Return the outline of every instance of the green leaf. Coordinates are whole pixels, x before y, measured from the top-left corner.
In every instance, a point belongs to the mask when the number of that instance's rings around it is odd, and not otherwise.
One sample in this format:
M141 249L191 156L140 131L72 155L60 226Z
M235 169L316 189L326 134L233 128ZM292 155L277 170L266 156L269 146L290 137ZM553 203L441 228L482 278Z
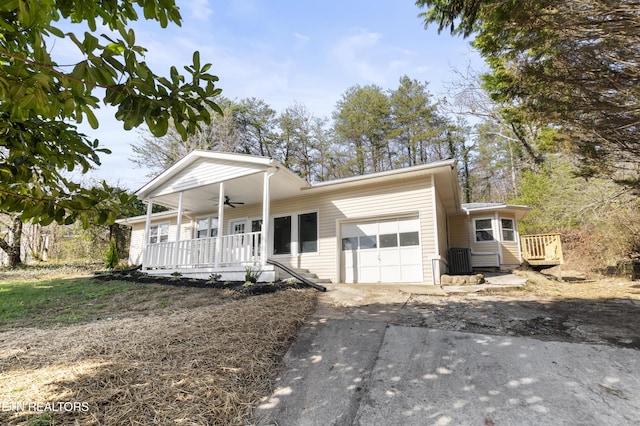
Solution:
M99 43L98 39L89 33L85 31L85 37L83 43L84 49L85 47L85 52L91 52L97 48L99 44Z

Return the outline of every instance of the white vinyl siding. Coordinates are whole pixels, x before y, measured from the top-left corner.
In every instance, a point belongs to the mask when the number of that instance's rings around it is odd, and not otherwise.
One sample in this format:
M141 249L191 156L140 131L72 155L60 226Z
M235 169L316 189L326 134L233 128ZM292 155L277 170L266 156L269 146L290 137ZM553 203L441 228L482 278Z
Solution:
M448 216L448 224L449 246L452 248L470 248L469 239L469 222L466 215Z
M517 224L515 217L503 213L499 215L497 213L491 216L486 212L482 213L472 214L468 221L468 233L471 244L465 246L471 248L474 253L472 257L473 265L475 267L517 266L521 263L518 239ZM449 232L451 244L451 247L465 247L461 230L464 216L456 216L450 218L450 228ZM513 241L505 241L504 236L503 219L511 222L513 229ZM476 237L478 230L484 229L492 231L493 240L476 241ZM490 221L491 225L489 230L486 221ZM479 220L481 222L479 227L478 225ZM497 264L499 258L500 265Z
M329 279L333 282L340 282L340 254L341 246L338 237L340 230L340 223L346 220L381 218L391 218L401 216L419 216L422 247L423 282L433 284L430 257L434 254L435 246L435 231L434 231L431 181L426 175L418 178L407 179L400 185L396 183L387 184L365 185L339 191L305 191L301 196L284 200L273 200L270 207L270 218L294 215L309 212L311 207L318 212L318 246L317 253L307 253L297 256L280 256L277 260L287 266L310 270L320 277ZM262 204L254 204L231 209L225 209L225 230L228 226L228 221L241 217L261 216ZM270 226L270 243L273 239L273 226Z
M311 270L320 277L329 279L333 282L340 282L340 224L346 221L392 218L413 216L419 218L419 234L421 238L422 278L424 283L434 284L430 258L435 254L435 244L434 214L436 210L433 205L435 192L432 187L432 181L428 174L387 183L359 185L339 190L315 189L304 190L301 196L272 201L270 207L270 219L285 216L294 216L293 220L297 222L297 215L317 211L317 252L278 257L278 261L291 267ZM245 217L262 217L262 203L242 206L234 209L226 208L224 214L224 223L219 224L219 228L227 230L230 221ZM169 234L169 241L175 240L175 218L172 218ZM213 205L210 211L199 212L198 217L218 215ZM181 239L187 239L193 234L189 232L181 232ZM269 245L273 240L273 226L270 226ZM189 219L185 219L182 224L191 223ZM144 223L141 223L142 230L144 234Z

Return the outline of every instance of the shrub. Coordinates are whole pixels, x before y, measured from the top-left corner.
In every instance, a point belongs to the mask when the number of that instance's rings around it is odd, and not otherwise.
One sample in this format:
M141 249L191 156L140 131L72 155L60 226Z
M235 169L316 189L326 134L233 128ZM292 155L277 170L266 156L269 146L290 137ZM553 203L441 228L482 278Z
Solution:
M117 249L115 239L111 239L108 251L106 256L105 263L105 267L108 269L114 269L118 265L119 261Z

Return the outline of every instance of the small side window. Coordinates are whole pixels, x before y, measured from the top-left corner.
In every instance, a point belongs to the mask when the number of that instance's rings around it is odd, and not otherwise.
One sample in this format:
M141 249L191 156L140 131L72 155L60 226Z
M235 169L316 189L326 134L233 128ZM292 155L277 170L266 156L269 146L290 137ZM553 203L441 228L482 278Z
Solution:
M515 241L515 234L514 221L511 219L501 219L502 234L503 240L504 241L512 242Z

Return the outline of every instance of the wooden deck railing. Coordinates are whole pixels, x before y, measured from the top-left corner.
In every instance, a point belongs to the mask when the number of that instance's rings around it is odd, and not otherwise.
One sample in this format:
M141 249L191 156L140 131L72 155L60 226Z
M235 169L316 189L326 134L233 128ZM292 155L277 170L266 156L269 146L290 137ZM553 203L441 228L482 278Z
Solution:
M523 259L532 266L546 266L561 265L563 262L563 258L560 234L540 234L536 235L525 235L521 236L521 247Z

